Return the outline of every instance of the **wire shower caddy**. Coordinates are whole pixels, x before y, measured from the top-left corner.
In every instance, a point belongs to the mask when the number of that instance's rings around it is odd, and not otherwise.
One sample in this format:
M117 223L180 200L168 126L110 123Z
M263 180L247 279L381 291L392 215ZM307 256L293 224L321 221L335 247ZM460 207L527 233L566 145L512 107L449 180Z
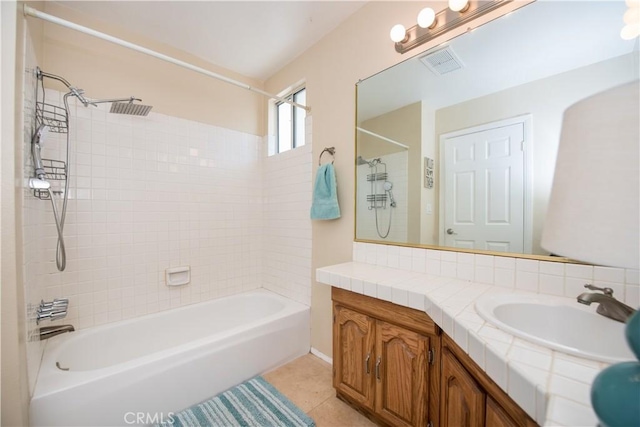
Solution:
M43 101L36 101L35 106L35 115L36 129L43 125L48 127L49 132L64 134L68 134L68 116L67 112L64 108L51 104L47 103ZM66 181L67 177L67 165L64 161L53 159L42 158L42 162L45 173L45 179L48 181ZM45 190L33 189L34 196L41 200L50 200L49 190ZM39 91L36 88L36 100Z

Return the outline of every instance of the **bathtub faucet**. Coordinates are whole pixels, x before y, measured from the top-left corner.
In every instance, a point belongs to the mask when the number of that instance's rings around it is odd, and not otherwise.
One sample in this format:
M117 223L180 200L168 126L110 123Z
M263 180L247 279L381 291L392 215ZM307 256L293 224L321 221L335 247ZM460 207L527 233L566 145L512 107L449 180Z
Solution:
M49 302L41 301L41 302L36 312L36 323L39 324L41 320L47 319L52 320L58 320L64 318L67 314L67 310L69 303L69 299L63 298L65 299L55 299Z
M41 327L39 331L39 336L40 340L44 340L67 332L72 332L76 329L71 325L56 325L58 326L53 326Z

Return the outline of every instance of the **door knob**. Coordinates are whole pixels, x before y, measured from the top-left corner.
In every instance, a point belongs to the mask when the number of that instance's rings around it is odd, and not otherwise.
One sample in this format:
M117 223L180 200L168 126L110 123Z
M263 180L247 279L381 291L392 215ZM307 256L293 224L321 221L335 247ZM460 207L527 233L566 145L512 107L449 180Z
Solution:
M448 235L452 235L456 234L452 228L450 228L446 230L446 232Z

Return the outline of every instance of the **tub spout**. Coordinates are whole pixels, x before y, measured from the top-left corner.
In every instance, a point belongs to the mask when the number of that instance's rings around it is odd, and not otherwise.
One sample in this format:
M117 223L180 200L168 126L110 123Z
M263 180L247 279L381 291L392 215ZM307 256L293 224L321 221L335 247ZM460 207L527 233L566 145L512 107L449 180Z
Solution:
M41 327L39 332L39 336L40 340L44 340L67 332L72 332L76 329L71 325L56 325L58 326L53 326Z

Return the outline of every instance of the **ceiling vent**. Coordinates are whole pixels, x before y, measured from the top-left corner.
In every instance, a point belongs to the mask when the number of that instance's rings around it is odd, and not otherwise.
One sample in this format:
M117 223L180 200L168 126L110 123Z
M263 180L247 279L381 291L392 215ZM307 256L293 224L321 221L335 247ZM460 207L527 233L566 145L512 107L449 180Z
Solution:
M427 54L420 58L421 62L435 74L438 75L443 75L462 68L463 64L453 51L450 46L448 46Z

